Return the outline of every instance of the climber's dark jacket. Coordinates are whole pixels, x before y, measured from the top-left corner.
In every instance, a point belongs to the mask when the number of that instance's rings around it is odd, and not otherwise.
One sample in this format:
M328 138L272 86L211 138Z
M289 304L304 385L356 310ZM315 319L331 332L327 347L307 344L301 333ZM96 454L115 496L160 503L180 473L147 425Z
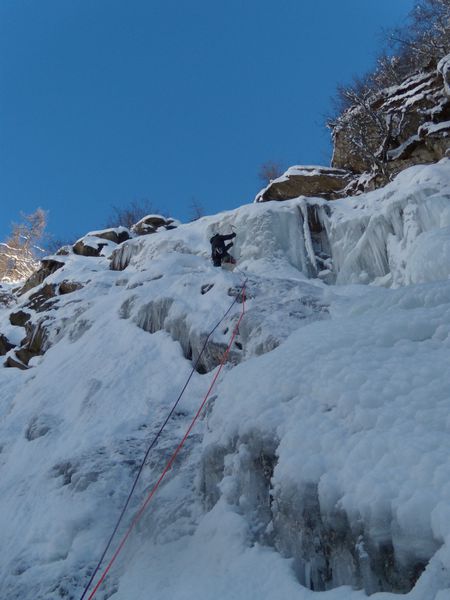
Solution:
M233 258L229 253L228 255L228 250L233 246L233 242L225 245L225 241L232 239L237 236L235 232L230 234L226 235L215 234L210 240L211 246L211 256L214 266L220 267L224 259L234 262Z

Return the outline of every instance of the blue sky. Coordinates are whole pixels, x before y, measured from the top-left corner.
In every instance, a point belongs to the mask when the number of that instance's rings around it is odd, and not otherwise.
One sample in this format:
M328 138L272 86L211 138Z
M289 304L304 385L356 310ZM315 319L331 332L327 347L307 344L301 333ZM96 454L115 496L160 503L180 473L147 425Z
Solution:
M203 205L207 215L252 201L261 185L257 176L260 165L270 159L286 164L329 164L331 152L329 133L323 126L335 85L369 69L381 44L380 30L403 22L414 0L98 0L0 0L0 237L6 236L11 222L40 206L49 211L49 230L61 240L104 226L112 207L146 199L164 212L188 221L192 199Z

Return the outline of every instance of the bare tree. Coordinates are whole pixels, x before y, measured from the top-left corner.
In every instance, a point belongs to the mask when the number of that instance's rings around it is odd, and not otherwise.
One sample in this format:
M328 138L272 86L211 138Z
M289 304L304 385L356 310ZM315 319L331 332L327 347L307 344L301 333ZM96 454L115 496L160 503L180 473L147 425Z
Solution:
M441 57L450 52L450 0L421 0L414 7L405 26L399 27L391 31L388 36L391 48L399 57L399 67L407 71L406 75L418 69L428 66L430 61L436 63Z
M73 235L69 237L65 238L59 238L52 235L46 235L43 244L45 252L52 254L56 253L57 251L65 246L70 246L74 245L77 240L82 236L78 235Z
M350 145L350 153L360 156L365 163L368 169L379 175L387 181L389 177L387 169L387 155L392 139L393 116L378 110L378 97L369 84L361 83L357 86L339 88L338 92L342 98L342 102L347 102L349 106L344 113L329 125L337 131L340 127L344 128Z
M194 197L193 197L190 204L190 219L188 219L192 222L195 221L199 219L205 215L205 211L204 207L201 202L200 202Z
M19 281L27 278L39 267L39 257L44 254L43 248L39 245L43 238L47 220L47 215L45 211L39 208L35 212L28 215L22 215L22 222L18 224L13 224L10 237L4 242L0 244L0 281L9 282Z
M258 173L258 177L263 183L267 185L273 180L279 177L283 174L284 170L283 166L279 162L273 161L267 161L261 165Z
M118 207L114 205L111 210L111 214L107 221L106 226L110 228L113 227L123 226L130 228L146 215L156 213L160 214L160 211L148 200L134 200L127 205Z

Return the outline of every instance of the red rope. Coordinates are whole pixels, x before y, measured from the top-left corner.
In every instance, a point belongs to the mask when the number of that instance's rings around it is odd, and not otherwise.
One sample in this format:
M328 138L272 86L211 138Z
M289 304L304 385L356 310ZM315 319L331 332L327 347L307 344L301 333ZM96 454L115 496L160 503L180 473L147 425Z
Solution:
M133 529L141 518L148 505L168 472L171 468L176 458L197 421L208 399L229 354L233 342L238 332L240 324L245 312L245 294L246 280L242 287L242 310L239 318L234 328L228 345L224 353L218 369L215 374L207 392L188 428L181 441L171 456L159 478L148 494L145 500L136 514L127 530L123 536L113 555L87 600L92 600L100 586L104 580L124 546Z

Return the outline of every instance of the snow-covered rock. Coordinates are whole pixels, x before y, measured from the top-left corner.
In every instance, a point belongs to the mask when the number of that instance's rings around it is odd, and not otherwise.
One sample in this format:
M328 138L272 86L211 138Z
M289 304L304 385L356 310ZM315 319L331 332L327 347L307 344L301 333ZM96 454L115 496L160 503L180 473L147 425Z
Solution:
M105 238L102 238L92 234L88 234L77 241L73 246L73 252L77 255L88 257L109 256L118 244Z
M86 235L92 236L111 241L115 243L115 244L119 244L127 240L131 237L130 232L127 227L122 226L117 227L96 231L91 232Z
M344 196L343 192L354 177L352 173L346 170L320 166L292 166L282 176L272 181L262 190L256 195L255 202L261 202L273 200L285 200L295 198L300 196L319 197L327 199L333 199Z
M448 134L448 123L450 102L449 71L450 54L438 63L405 79L400 85L386 88L367 98L365 107L356 105L352 106L337 119L333 129L333 141L334 147L332 163L333 167L359 173L371 171L374 165L372 157L379 155L382 147L386 145L387 155L386 170L391 176L412 165L436 162L446 156L450 146L450 138ZM383 137L374 115L387 124L389 132L387 139ZM358 133L353 124L358 120L359 128L366 131L364 138L365 149L361 148L362 138L355 142ZM370 185L377 187L385 181L381 178L370 180ZM362 187L362 181L355 191Z
M152 214L144 217L134 225L133 224L132 231L137 235L145 235L157 232L163 230L170 230L178 227L181 223L177 220L160 215Z

